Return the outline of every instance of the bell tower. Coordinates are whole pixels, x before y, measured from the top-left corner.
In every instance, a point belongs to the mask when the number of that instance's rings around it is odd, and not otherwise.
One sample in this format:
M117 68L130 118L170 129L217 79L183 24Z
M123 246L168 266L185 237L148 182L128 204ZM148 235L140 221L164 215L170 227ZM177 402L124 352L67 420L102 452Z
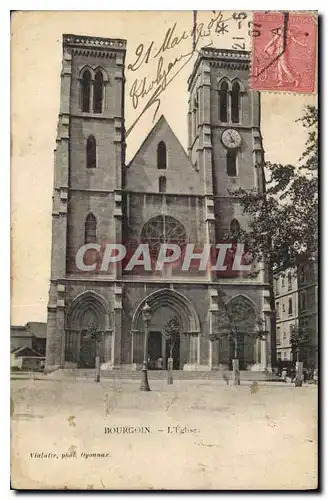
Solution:
M190 94L188 119L189 129L189 155L195 167L199 171L205 194L213 196L216 237L217 241L230 230L231 222L236 221L241 225L243 217L238 203L228 192L240 187L244 189L263 189L263 179L262 174L263 154L262 139L260 129L260 97L257 91L249 90L250 54L245 51L206 48L201 50L189 81Z
M78 293L81 289L72 290L72 278L76 287L81 286L79 274L75 262L76 253L85 243L122 242L122 175L125 158L124 127L124 66L126 47L126 40L73 35L64 34L63 39L63 52L61 80L60 108L57 131L55 158L52 222L52 245L51 278L48 309L47 344L47 366L63 366L65 351L65 308L74 294ZM116 267L112 280L117 279L120 272Z
M239 188L263 191L263 167L264 155L260 125L260 93L249 89L250 53L245 51L205 48L200 51L189 81L189 101L188 124L189 142L188 153L194 167L198 172L204 195L204 219L208 244L213 246L223 241L227 234L238 234L239 228L246 229L249 221L239 201L231 192ZM219 291L224 291L227 297L252 294L254 300L258 305L256 314L268 324L269 311L267 286L265 274L261 268L256 278L243 277L234 273L219 276L214 273L210 276L209 299L209 334L217 332L220 313ZM211 346L210 360L214 367L225 354L222 347ZM271 364L268 354L271 349L263 344L261 358L262 367Z
M97 242L112 241L121 241L121 218L116 221L115 216L120 210L120 204L116 207L121 194L124 158L124 77L125 41L68 35L64 35L63 45L65 62L70 63L69 117L69 167L68 172L69 194L67 248L67 271L72 272L76 252L86 241L96 237ZM93 217L96 235L87 235L88 227L87 216Z

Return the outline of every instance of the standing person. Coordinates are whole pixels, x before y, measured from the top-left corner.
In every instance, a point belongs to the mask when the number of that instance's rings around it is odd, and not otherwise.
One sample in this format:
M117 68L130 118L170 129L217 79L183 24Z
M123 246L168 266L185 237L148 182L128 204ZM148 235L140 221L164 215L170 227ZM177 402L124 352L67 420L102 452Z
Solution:
M162 357L159 357L157 360L156 365L157 363L157 369L162 370L163 368L163 361Z
M318 382L318 370L316 369L314 369L313 374L313 379L315 384L319 383Z
M282 372L281 376L285 384L287 381L287 368L284 367L282 370Z

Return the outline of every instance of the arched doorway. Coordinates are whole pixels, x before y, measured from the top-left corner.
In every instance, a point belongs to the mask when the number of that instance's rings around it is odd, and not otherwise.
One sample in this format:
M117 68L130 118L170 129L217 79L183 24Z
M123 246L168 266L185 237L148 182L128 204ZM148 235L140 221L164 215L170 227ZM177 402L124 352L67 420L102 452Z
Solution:
M148 347L148 369L152 370L156 370L167 369L167 363L170 356L170 346L168 341L163 337L162 332L155 329L149 332ZM174 343L172 354L173 360L173 369L176 370L182 369L180 362L180 337L179 335Z
M112 345L108 337L111 332L109 326L108 304L102 296L95 292L91 291L86 291L76 297L69 308L66 318L65 339L65 363L76 366L80 368L94 368L95 364L96 345L94 341L90 340L88 334L91 328L95 328L104 334L100 346L100 353L101 361L104 361L105 353L105 346Z
M163 369L167 369L167 362L169 355L169 345L163 336L162 332L167 322L173 317L178 318L179 328L179 335L173 349L173 365L174 369L183 369L185 365L199 363L199 345L200 326L197 314L192 304L185 296L180 293L170 289L163 289L152 293L142 300L137 307L133 316L132 323L132 364L141 365L143 357L144 326L142 316L142 309L146 303L150 306L152 312L149 326L148 349L148 355L150 360L149 369L156 368L156 361L161 357L163 361Z
M183 331L183 326L180 317L172 307L163 304L155 309L152 315L149 327L148 350L149 363L148 365L149 369L167 369L167 362L170 355L170 351L172 348L173 365L173 369L180 369L180 336ZM177 318L179 326L179 333L173 340L166 339L162 332L167 324L173 318Z
M226 344L228 350L229 366L232 370L232 359L236 356L239 360L239 366L242 371L248 369L257 362L256 357L256 323L257 315L254 305L250 299L242 295L238 295L229 300L226 306L227 313L229 320L231 330L231 334Z

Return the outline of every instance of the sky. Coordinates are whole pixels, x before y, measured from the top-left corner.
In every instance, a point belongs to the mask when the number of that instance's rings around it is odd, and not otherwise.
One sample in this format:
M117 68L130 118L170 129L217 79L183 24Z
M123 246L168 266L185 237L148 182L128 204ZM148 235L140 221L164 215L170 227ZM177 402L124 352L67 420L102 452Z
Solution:
M188 34L192 28L193 16L191 11L160 12L60 11L15 11L11 19L11 210L11 267L12 285L11 324L24 324L28 321L46 321L50 268L52 191L53 183L53 157L60 100L60 79L63 33L127 39L126 69L137 62L136 49L143 43L143 55L151 45L151 54L162 45L167 29L173 29L176 36L186 33L186 39L165 54L163 67L191 50L192 39ZM297 120L303 113L304 106L316 103L316 96L312 95L270 92L261 92L261 128L267 161L296 164L303 150L307 132ZM187 148L187 104L188 100L187 79L191 72L195 55L163 93L157 118L163 113L183 146ZM242 38L246 50L250 50L251 44L247 24L252 15L249 11L245 13L247 17L241 21L233 18L233 12L223 11L198 12L197 21L206 27L214 20L210 35L199 43L199 47L211 42L215 48L231 48L236 36ZM130 94L135 79L151 81L156 75L156 61L151 58L136 71L126 70L126 129L130 127L138 117L142 103L135 110ZM127 161L130 160L153 126L153 112L150 108L136 124L127 139ZM217 19L220 26L215 30Z

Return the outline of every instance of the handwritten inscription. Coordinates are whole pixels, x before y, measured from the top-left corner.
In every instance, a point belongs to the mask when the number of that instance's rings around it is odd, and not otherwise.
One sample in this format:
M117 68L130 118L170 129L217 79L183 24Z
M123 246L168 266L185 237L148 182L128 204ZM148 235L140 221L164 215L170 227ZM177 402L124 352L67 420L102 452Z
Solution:
M235 13L230 17L224 18L222 11L214 12L207 23L199 22L195 22L191 30L184 30L179 32L177 22L168 28L160 44L159 48L155 47L155 42L151 41L148 45L142 43L136 48L133 62L128 65L127 70L133 72L142 70L152 62L156 61L156 69L153 77L146 76L135 78L131 86L129 94L131 99L133 108L139 112L136 119L126 132L126 137L129 135L139 120L149 108L154 107L153 117L153 121L156 119L161 103L160 97L167 88L174 80L182 70L199 50L200 46L207 48L213 45L212 35L221 36L229 31L229 22L237 23L237 29L241 29L243 21L248 17L246 12ZM177 51L183 42L188 40L192 41L192 48L186 51L182 51L176 55ZM175 54L168 62L164 62L164 59L174 48ZM251 21L248 25L250 31L252 30ZM245 42L243 42L242 49L245 45ZM202 45L204 41L208 43ZM144 99L148 99L145 104ZM245 38L240 37L242 41Z
M175 48L184 40L193 39L196 46L188 54L193 53L196 49L197 45L202 38L211 36L213 27L223 22L223 15L220 11L213 19L211 17L206 27L203 23L196 23L190 31L183 30L183 33L177 34L177 22L167 30L159 49L155 48L154 41L151 42L146 51L144 45L145 44L140 44L135 51L136 59L134 63L128 65L127 69L130 70L135 71L141 68L144 64L148 64L153 59L155 59L166 52ZM225 22L230 19L232 18L226 18Z

